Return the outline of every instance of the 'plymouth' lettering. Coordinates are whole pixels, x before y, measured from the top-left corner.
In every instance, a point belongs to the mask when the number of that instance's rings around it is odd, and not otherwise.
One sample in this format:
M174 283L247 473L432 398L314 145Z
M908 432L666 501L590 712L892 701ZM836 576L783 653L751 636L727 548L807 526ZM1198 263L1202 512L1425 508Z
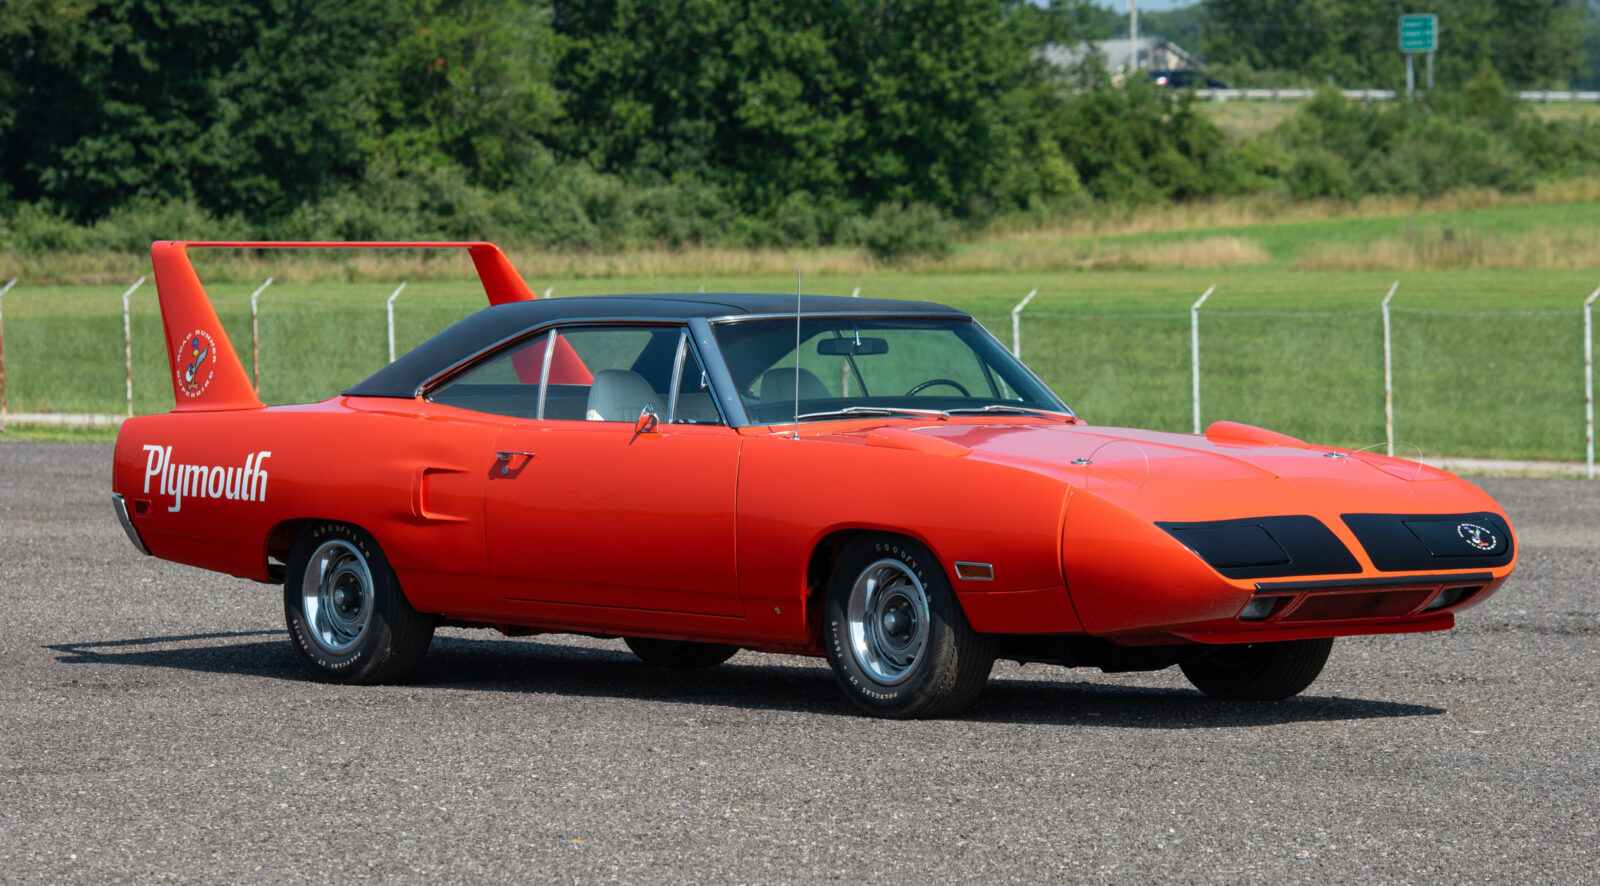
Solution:
M158 494L173 497L173 502L168 508L169 512L180 512L184 497L236 500L255 502L266 500L268 474L262 467L264 461L272 455L272 451L259 451L246 457L242 467L232 467L177 463L172 460L172 447L147 444L142 447L147 454L143 492L150 495L152 480L159 478Z

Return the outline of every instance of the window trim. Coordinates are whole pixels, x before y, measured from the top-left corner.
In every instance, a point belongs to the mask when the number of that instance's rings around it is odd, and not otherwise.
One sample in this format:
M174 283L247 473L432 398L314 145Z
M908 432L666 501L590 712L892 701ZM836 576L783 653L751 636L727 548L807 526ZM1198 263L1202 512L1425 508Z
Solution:
M557 334L556 330L553 326L546 336L545 351L542 362L537 401L536 420L544 420L549 376L553 355L555 338Z
M688 331L686 327L680 327L679 333L668 390L668 412L666 423L671 424L676 423L676 415L682 379L682 373L686 355Z

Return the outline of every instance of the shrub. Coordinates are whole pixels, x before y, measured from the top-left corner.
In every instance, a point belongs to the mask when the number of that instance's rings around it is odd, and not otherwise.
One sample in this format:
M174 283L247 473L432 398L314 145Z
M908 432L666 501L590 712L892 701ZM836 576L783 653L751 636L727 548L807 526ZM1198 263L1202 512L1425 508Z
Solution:
M859 221L855 233L858 240L878 262L891 263L915 256L942 259L952 252L952 226L933 206L924 203L902 204L894 202L880 204L870 217Z
M86 229L76 225L47 200L34 204L19 204L9 219L0 220L0 248L29 255L36 255L53 251L80 252L88 247L90 238Z
M695 180L687 179L647 189L640 194L634 206L636 238L677 248L689 245L704 245L720 241L730 227L735 215L733 208L720 189L713 185Z
M126 252L144 252L156 240L246 239L252 235L249 227L237 217L216 219L192 200L161 201L145 198L136 198L115 208L88 230L88 236L98 248Z
M1355 195L1355 189L1348 162L1333 151L1319 148L1308 148L1295 154L1286 176L1289 189L1292 195L1301 199L1311 199L1327 197L1347 199Z
M277 236L295 239L329 238L343 240L400 239L496 239L515 232L517 213L514 199L492 194L467 182L464 171L453 167L402 170L390 162L372 164L357 184L344 187L315 203L305 204L267 227Z

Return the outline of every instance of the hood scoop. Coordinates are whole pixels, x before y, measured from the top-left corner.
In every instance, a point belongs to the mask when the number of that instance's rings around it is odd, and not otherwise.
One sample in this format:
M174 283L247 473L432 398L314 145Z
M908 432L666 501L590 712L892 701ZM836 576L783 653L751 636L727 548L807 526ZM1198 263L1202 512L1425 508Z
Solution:
M874 430L866 435L866 445L918 452L927 454L959 457L968 455L972 450L968 447L943 438L929 435L902 428L885 427Z
M1246 446L1289 446L1299 448L1307 448L1309 444L1291 436L1251 425L1228 421L1217 421L1208 426L1204 435L1207 440L1215 444Z

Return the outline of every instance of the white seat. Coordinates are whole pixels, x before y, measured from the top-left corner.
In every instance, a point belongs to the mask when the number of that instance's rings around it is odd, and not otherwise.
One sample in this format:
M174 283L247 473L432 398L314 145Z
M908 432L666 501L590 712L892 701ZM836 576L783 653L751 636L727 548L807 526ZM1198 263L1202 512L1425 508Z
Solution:
M833 396L819 378L809 370L789 368L769 370L762 376L759 397L764 402L791 402L795 399L796 379L798 373L800 399L806 400L829 399Z
M586 420L599 421L634 422L647 404L660 416L665 419L665 408L659 396L640 374L626 370L601 370L595 374L588 394Z

